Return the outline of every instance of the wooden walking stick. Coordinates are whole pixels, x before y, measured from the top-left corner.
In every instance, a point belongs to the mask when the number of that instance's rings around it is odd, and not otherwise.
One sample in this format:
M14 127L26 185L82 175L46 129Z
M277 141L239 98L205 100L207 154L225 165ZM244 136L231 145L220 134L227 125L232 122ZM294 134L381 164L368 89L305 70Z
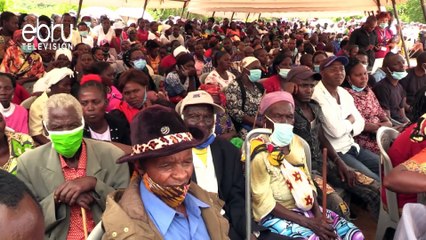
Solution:
M323 153L322 158L323 156L322 176L323 180L322 195L322 206L323 220L326 221L327 219L326 213L327 205L327 200L326 202L327 194L327 149L325 148L323 148Z
M85 239L86 240L87 240L88 236L87 223L86 211L85 208L81 207L81 211L83 224L83 228Z

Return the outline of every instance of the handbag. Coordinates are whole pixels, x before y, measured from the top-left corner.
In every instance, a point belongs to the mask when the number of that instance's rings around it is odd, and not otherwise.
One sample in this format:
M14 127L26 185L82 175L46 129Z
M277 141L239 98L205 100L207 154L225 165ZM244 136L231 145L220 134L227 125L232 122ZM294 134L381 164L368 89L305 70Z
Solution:
M301 169L290 164L287 160L283 159L282 163L280 167L281 172L286 180L286 184L290 190L295 201L295 205L300 209L306 211L311 210L313 206L315 199L312 187L305 173Z

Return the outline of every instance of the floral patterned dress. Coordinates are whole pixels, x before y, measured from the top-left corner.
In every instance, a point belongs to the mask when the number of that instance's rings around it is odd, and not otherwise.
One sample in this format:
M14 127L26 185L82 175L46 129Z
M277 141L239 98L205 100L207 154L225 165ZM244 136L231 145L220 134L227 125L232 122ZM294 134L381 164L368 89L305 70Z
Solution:
M236 127L239 137L245 139L246 134L251 130L252 126L249 126L242 123L244 116L256 117L257 113L263 93L258 87L254 87L254 90L251 90L245 87L246 96L245 103L243 107L242 94L241 89L239 85L237 80L229 84L225 91L226 99L227 99L226 106L226 110L235 123L242 127Z
M17 165L17 158L21 155L26 151L33 148L34 147L34 143L32 139L29 135L21 133L6 131L5 134L6 135L9 147L9 152L10 156L8 161L5 165L1 166L0 165L0 169L6 170L7 171L15 175L16 175Z
M355 105L358 110L364 119L366 123L371 123L375 124L380 123L382 118L386 117L386 113L384 111L381 107L376 97L371 89L368 87L361 92L355 92L354 90L347 88L346 89L352 96L354 99ZM375 134L363 132L354 138L357 143L362 147L371 151L374 153L379 154L380 152L376 141Z

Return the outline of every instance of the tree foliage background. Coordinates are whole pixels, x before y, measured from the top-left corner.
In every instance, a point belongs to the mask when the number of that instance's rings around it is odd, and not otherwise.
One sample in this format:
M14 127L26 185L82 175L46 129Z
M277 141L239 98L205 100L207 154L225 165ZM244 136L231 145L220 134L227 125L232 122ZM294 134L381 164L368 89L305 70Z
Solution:
M412 22L417 22L426 23L424 17L422 9L420 0L407 0L407 2L403 4L397 4L397 10L401 21L409 23Z

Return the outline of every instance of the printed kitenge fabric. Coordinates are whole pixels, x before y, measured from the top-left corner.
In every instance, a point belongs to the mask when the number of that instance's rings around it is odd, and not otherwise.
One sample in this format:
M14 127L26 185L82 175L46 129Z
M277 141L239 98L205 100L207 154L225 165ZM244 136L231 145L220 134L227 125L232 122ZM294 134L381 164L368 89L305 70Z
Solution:
M318 240L321 238L315 234L312 230L302 226L296 223L279 218L275 217L271 214L264 219L261 223L261 225L269 229L273 232L282 235L294 238L301 238L309 240ZM352 223L347 221L335 213L327 209L327 218L332 220L332 227L334 228L339 240L361 240L365 239L361 231ZM296 209L291 210L298 214L302 215L308 218L314 218L312 211L303 211Z
M34 143L32 139L29 135L21 133L12 132L6 131L5 133L9 146L9 154L10 154L8 162L2 166L0 166L0 169L6 170L7 171L15 175L16 175L17 165L17 158L30 148L31 150L34 146Z
M364 119L366 123L370 123L377 124L381 122L381 119L384 119L386 117L386 113L384 111L381 107L376 97L371 89L368 86L363 92L357 92L351 89L345 88L351 94L354 99L355 105L358 110ZM380 152L375 138L375 134L367 133L368 132L363 132L354 138L355 140L362 148L366 148L374 153L379 154Z
M156 195L164 202L169 206L172 208L175 208L182 204L185 199L186 195L188 192L190 185L191 184L186 184L178 186L165 187L161 186L153 181L148 175L149 174L144 174L143 178L143 182L148 190L155 194Z

